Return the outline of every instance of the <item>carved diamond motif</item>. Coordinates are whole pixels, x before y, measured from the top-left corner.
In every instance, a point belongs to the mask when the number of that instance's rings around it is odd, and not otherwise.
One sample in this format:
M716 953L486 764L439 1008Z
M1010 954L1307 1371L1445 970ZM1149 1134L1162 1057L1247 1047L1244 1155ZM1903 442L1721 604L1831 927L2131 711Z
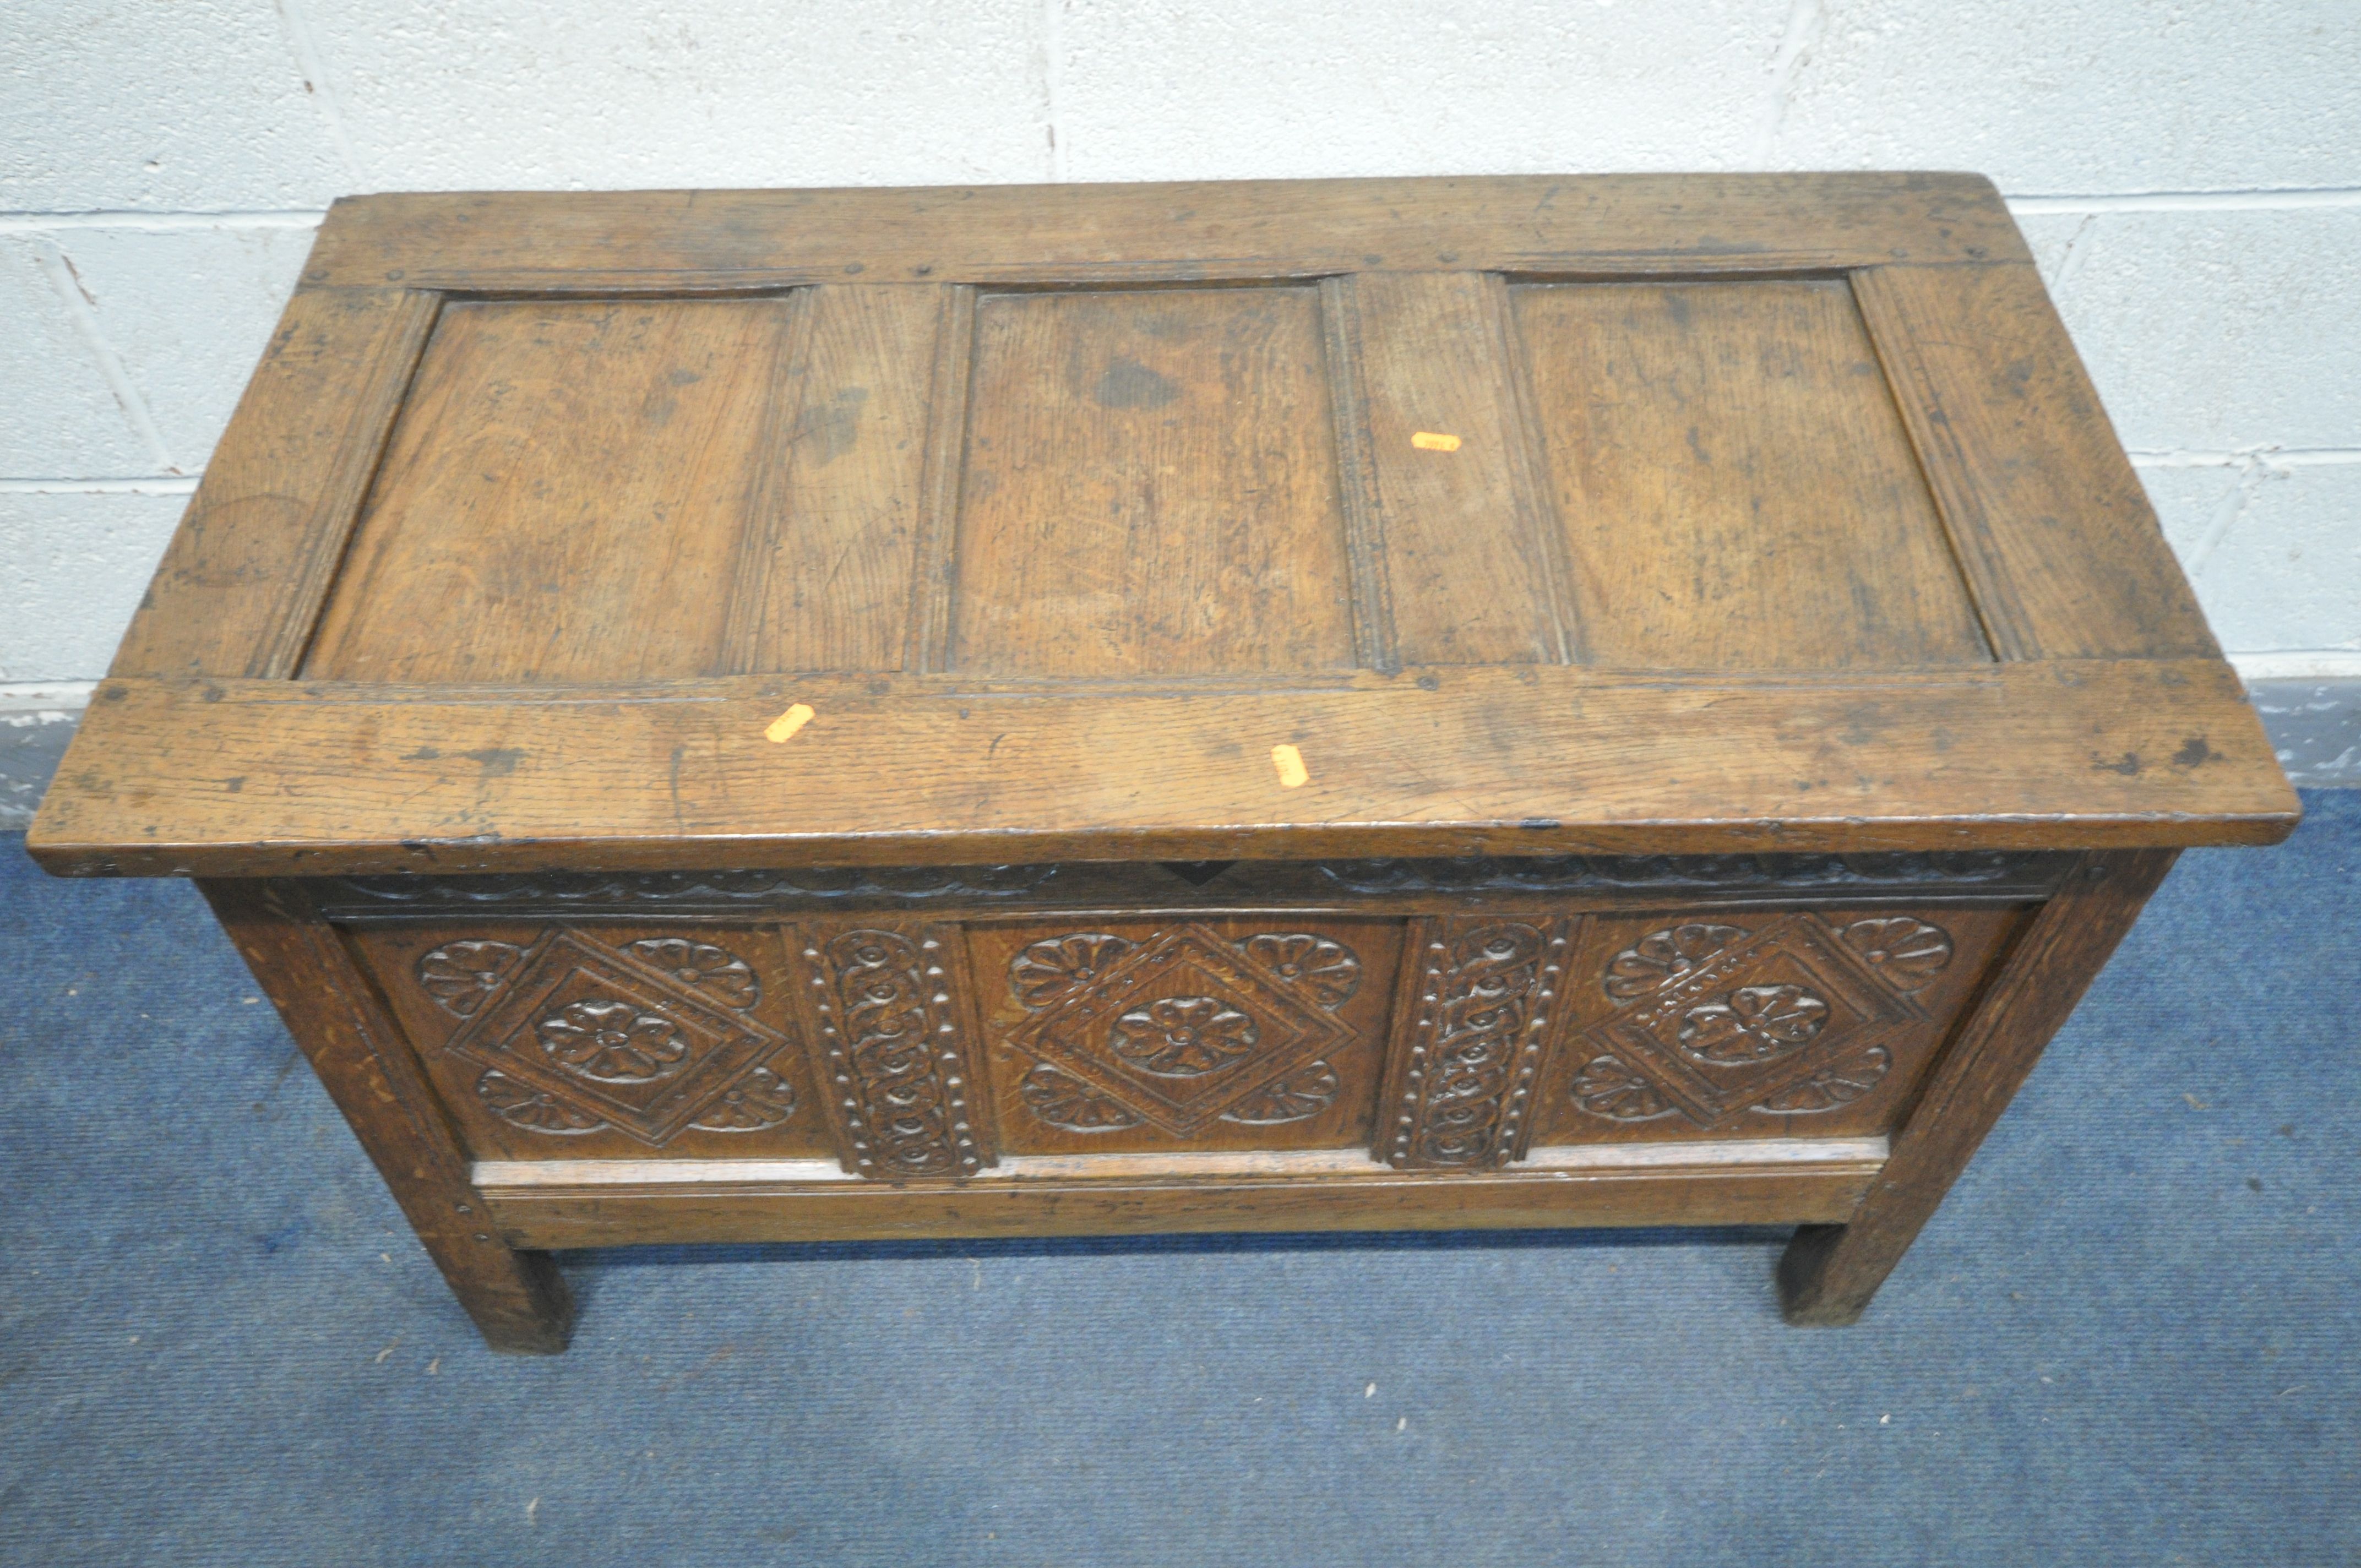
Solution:
M1669 1107L1708 1127L1755 1104L1809 1110L1859 1095L1864 1062L1876 1061L1872 1084L1890 1057L1883 1043L1899 1029L1926 1016L1914 1000L1878 981L1862 956L1807 916L1788 916L1706 954L1686 953L1685 966L1635 1006L1582 1036L1591 1066L1575 1091L1585 1109L1620 1120L1646 1119Z
M1039 943L1020 959L1015 981L1021 993L1058 999L1012 1032L1008 1043L1081 1083L1071 1090L1048 1079L1027 1100L1038 1111L1056 1090L1056 1107L1066 1119L1112 1126L1110 1113L1120 1107L1175 1135L1187 1137L1234 1109L1239 1120L1293 1120L1319 1091L1323 1075L1312 1069L1316 1059L1350 1041L1349 1026L1293 993L1211 929L1188 924L1125 951L1096 945L1088 953L1094 983L1069 989L1049 981L1048 970L1068 966ZM1079 1113L1082 1085L1111 1104ZM1298 1072L1279 1102L1261 1092Z
M603 1121L651 1145L664 1144L786 1042L784 1036L742 1014L721 1009L668 974L631 961L570 931L551 930L527 953L515 973L450 1041L450 1051L498 1072L501 1082L484 1091L487 1103L505 1119L549 1131L565 1119Z

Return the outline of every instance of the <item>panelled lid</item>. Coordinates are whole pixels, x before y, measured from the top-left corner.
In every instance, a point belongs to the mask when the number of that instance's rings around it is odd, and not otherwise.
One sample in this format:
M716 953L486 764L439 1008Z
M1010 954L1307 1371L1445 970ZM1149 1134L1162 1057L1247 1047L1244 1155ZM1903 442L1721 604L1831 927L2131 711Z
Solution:
M903 191L376 196L340 203L33 829L34 854L59 872L258 872L1259 856L2005 848L2272 841L2297 806L2159 532L2006 212L1987 181L1960 175L1871 175L1370 181Z

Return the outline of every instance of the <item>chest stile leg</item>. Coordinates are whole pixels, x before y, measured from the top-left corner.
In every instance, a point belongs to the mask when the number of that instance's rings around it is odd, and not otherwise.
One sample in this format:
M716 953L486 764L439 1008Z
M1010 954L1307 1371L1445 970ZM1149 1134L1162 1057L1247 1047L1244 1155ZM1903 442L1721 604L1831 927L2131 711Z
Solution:
M422 1075L398 1026L330 925L313 908L300 883L260 880L201 881L201 890L384 1179L450 1287L492 1348L508 1352L555 1354L567 1347L574 1310L570 1293L547 1252L511 1247L493 1225L458 1135Z
M1885 1167L1848 1223L1801 1226L1777 1268L1782 1307L1788 1322L1803 1326L1843 1326L1856 1321L1982 1141L2177 859L2175 850L2088 853L2022 935L1981 998L1971 1005L1894 1145Z

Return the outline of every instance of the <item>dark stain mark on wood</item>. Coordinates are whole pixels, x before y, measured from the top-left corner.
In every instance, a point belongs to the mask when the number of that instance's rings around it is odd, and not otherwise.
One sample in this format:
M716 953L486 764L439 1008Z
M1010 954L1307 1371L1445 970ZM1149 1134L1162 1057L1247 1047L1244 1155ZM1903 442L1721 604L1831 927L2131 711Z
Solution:
M460 753L465 757L478 763L487 778L504 776L512 773L524 754L522 750L511 748L486 748Z
M803 417L804 433L818 441L819 462L823 466L853 449L859 442L861 412L870 395L867 387L856 385L840 388L827 404L807 409Z
M1148 409L1165 407L1177 400L1181 391L1174 380L1128 356L1116 356L1099 379L1093 390L1093 398L1100 405L1110 408Z

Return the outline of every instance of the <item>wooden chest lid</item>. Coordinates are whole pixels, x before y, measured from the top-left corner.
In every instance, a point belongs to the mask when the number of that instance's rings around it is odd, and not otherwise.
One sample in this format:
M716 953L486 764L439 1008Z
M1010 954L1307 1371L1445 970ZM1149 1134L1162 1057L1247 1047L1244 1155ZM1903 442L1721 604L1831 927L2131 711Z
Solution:
M2011 220L1986 181L1950 174L1424 180L955 190L379 196L340 203L36 824L31 850L58 872L197 874L1271 856L2089 847L2274 841L2299 809L2154 521Z

